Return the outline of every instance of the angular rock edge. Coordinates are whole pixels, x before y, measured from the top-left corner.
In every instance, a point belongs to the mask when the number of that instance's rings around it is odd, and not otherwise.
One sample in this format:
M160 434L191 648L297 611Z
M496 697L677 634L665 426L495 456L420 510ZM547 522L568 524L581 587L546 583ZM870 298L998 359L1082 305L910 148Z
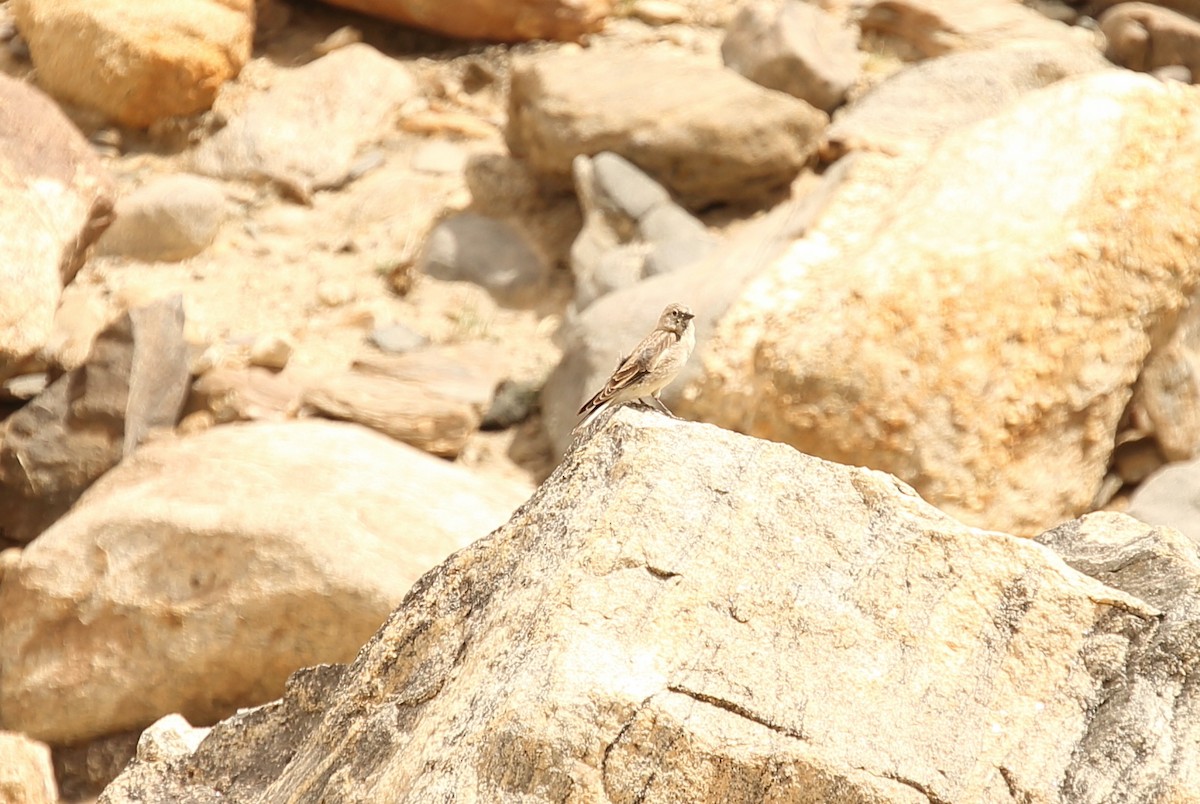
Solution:
M1194 734L1195 663L1184 659L1196 640L1159 639L1165 615L1152 605L1073 570L1050 547L964 526L928 505L888 474L813 459L788 447L624 407L580 435L559 468L506 525L426 574L351 664L310 668L293 675L284 698L221 722L195 749L147 730L137 758L100 801L265 802L333 800L444 801L479 796L479 800L760 801L766 792L794 801L893 801L1060 800L1089 786L1080 773L1122 800L1142 800L1168 787ZM1185 675L1168 717L1139 725L1134 743L1122 744L1119 730L1097 745L1094 717L1120 720L1109 691L1128 673L1160 673L1174 667Z

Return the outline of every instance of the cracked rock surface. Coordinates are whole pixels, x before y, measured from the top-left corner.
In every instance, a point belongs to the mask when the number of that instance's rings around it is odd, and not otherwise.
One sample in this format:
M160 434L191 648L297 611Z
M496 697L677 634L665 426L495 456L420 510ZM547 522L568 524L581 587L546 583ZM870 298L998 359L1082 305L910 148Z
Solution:
M507 524L425 575L351 664L299 672L281 700L222 721L195 747L172 726L146 732L137 759L101 798L101 802L500 801L541 802L814 802L1147 801L1164 789L1184 800L1198 792L1184 775L1194 673L1175 595L1146 600L1084 574L1089 571L1140 594L1128 556L1173 547L1173 538L1145 541L1146 527L1114 514L1046 537L1046 544L968 527L937 511L888 474L825 462L780 445L627 407L579 434L560 467ZM1193 572L1194 551L1149 562L1156 572ZM1169 677L1177 694L1146 707L1143 683ZM1154 715L1124 731L1111 726L1141 712ZM1126 774L1118 763L1151 757Z

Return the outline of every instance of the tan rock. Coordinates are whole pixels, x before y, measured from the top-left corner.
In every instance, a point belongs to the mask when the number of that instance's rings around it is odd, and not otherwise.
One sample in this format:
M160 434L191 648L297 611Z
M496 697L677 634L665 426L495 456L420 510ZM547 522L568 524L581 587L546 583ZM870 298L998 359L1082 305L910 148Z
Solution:
M1107 40L1106 54L1114 63L1136 70L1149 72L1163 67L1182 66L1187 68L1193 77L1200 75L1200 21L1155 4L1142 2L1129 2L1117 5L1105 12L1100 19L1100 27Z
M187 439L152 441L108 474L62 520L25 549L0 586L0 723L57 745L144 726L173 711L201 724L279 695L289 672L311 663L349 660L423 571L501 523L527 494L525 487L478 479L459 468L356 426L312 421L226 425Z
M1022 41L1079 45L1092 41L1091 33L1051 19L1022 3L1003 0L873 0L866 9L860 23L862 32L891 37L909 47L919 57L932 57L955 51L984 49L998 45Z
M625 408L582 438L561 467L503 529L452 557L427 576L348 667L305 670L283 700L217 725L199 751L159 762L137 761L105 792L104 804L181 797L252 801L366 801L922 802L1042 801L1145 800L1187 769L1193 750L1196 630L1171 629L1154 606L1067 566L1043 544L959 525L884 473L823 462L782 446ZM1176 669L1179 696L1111 704L1112 685L1151 683ZM1065 779L1092 796L1070 799L1061 793ZM1116 728L1123 713L1137 717L1128 739Z
M704 361L690 414L843 462L869 465L898 474L934 503L969 522L1028 534L1088 510L1105 475L1118 427L1140 373L1169 334L1200 281L1200 185L1184 178L1200 172L1200 98L1190 88L1113 70L1068 81L1022 97L1009 110L943 138L928 157L908 161L862 158L817 225L744 294L720 323Z
M0 802L7 804L56 804L59 799L49 747L17 733L0 731Z
M221 85L237 75L250 56L254 25L254 0L180 0L168 3L144 3L133 0L14 0L13 8L20 31L28 42L39 84L54 96L104 112L123 125L142 128L164 118L194 115L211 107Z
M756 83L800 98L817 108L830 113L844 101L847 93L859 80L861 56L858 49L858 31L815 5L797 0L787 0L782 5L769 0L757 0L742 6L727 31L720 50L725 64Z
M488 0L455 0L431 3L414 0L325 0L331 4L379 17L461 38L497 41L517 41L539 39L574 41L586 34L600 29L613 4L611 0L509 0L505 2L492 2Z
M510 150L549 183L569 187L573 158L609 150L636 164L688 205L699 207L727 201L762 201L791 182L812 152L829 117L801 100L763 88L731 71L698 57L665 54L649 49L612 51L561 51L542 54L514 62L506 137Z
M0 266L0 379L19 372L20 364L42 350L50 336L61 288L73 278L86 257L87 250L108 224L113 205L112 182L82 136L49 98L25 83L0 75L0 185L0 232L4 232L4 257Z
M499 379L493 350L450 348L426 349L402 355L381 355L360 359L346 372L329 376L309 387L303 395L303 402L325 417L359 423L436 455L453 458L461 451L471 434L478 429Z
M304 200L313 190L345 183L362 149L388 132L401 105L417 93L416 82L404 66L365 44L353 44L282 75L271 87L248 98L239 109L219 98L217 106L228 119L227 125L201 143L192 156L195 171L221 178L276 181Z
M211 413L215 423L268 420L279 421L296 417L300 409L304 388L297 381L260 367L218 367L206 372L193 383L189 406L191 411L205 410Z
M143 261L179 261L199 254L211 244L228 215L225 197L219 182L207 178L185 174L175 174L154 179L117 201L114 222L97 243L97 250L100 254L121 256Z

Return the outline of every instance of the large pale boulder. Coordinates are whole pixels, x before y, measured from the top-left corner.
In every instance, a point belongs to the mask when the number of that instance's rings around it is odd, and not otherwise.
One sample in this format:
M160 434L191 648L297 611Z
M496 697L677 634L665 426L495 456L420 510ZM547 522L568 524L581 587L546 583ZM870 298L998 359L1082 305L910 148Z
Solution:
M222 84L236 76L250 56L254 29L254 0L175 0L163 3L149 3L138 0L14 0L12 7L20 31L28 42L39 84L54 96L104 112L123 125L143 128L163 118L193 115L210 108Z
M814 150L828 116L803 101L764 88L703 58L649 49L547 52L515 61L513 67L506 138L510 149L548 183L569 186L574 157L611 151L634 163L690 206L701 207L718 202L761 201L789 184Z
M1146 801L1163 788L1188 801L1199 792L1193 781L1197 639L1152 604L1074 570L1050 549L1032 541L966 527L933 508L888 474L815 460L788 447L625 408L583 435L563 464L507 525L426 575L350 666L312 668L294 676L285 699L218 724L198 747L143 752L100 801L460 801L825 802ZM1175 671L1172 690L1151 705L1109 700L1114 686L1149 685ZM1122 713L1142 718L1117 730ZM1092 797L1067 798L1065 785Z
M613 5L612 0L506 0L500 3L489 0L444 0L432 3L419 0L326 0L328 3L371 15L461 38L497 41L519 41L537 39L574 41L601 28Z
M1144 366L1169 339L1200 280L1200 186L1190 178L1200 174L1200 94L1188 87L1122 71L1105 71L1025 95L1005 112L945 136L927 157L899 160L863 154L815 227L742 294L719 323L711 347L701 354L701 379L683 395L695 402L683 412L840 461L882 468L902 477L938 506L972 523L1029 534L1088 510L1100 490L1121 421Z
M198 172L220 178L278 182L303 200L315 189L338 185L347 179L362 148L388 133L402 104L417 94L417 83L405 66L365 44L352 44L283 75L266 90L253 94L239 106L232 98L226 105L223 95L216 106L229 120L222 129L205 139L193 154L193 166Z
M0 382L18 369L21 362L40 352L50 336L62 288L79 270L90 246L109 223L113 205L112 181L83 137L50 99L25 83L0 75L0 289Z
M166 713L181 712L195 722L208 722L281 694L287 674L310 663L349 660L423 571L503 522L528 493L525 487L478 479L464 470L358 426L318 421L226 425L190 438L150 442L93 486L68 515L26 548L0 585L0 724L54 744L68 744L147 725Z

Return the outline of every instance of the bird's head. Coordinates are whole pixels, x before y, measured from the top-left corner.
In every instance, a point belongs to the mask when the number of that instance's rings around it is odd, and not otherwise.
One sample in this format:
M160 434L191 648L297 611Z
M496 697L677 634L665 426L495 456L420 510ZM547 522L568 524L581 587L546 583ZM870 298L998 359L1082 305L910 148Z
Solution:
M695 316L688 307L676 303L672 303L666 307L659 319L658 328L667 331L682 335L690 322Z

